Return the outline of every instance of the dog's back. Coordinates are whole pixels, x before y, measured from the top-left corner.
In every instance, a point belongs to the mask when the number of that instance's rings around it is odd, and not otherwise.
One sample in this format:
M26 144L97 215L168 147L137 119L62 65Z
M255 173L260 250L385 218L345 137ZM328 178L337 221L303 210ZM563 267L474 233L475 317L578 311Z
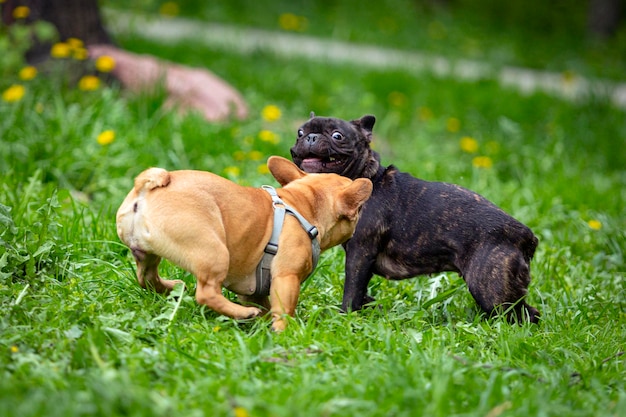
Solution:
M496 244L508 244L515 247L519 247L527 261L531 259L537 245L537 239L529 228L480 195L455 184L425 181L399 171L393 166L389 166L381 177L375 182L372 196L365 204L358 229L384 231L384 241L394 241L411 242L396 250L399 262L415 265L415 269L427 268L427 271L413 274L440 272L443 265L429 265L429 258L439 259L450 250L466 253L478 242L490 241ZM455 267L450 269L457 271L463 266L463 259L454 259Z

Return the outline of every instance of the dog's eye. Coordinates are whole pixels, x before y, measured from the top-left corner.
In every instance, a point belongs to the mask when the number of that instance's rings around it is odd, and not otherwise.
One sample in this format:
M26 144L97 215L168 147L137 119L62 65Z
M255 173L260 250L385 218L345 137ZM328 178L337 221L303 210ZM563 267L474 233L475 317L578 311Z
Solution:
M304 133L302 129L299 129L297 133L297 137L300 138L304 136Z
M339 132L335 132L332 134L332 138L335 140L339 140L343 139L343 135Z

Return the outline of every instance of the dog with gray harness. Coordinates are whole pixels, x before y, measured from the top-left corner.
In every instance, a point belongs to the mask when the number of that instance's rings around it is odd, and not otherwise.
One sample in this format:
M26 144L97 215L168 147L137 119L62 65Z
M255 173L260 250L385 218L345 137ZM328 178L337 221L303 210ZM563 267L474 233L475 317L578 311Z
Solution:
M510 320L539 322L540 312L525 301L530 280L530 263L539 241L530 229L478 194L454 184L424 181L402 172L392 165L382 166L379 155L370 148L375 117L368 115L352 121L326 117L316 117L311 113L311 118L298 129L296 143L291 149L292 160L303 170L310 173L336 173L352 179L369 178L374 186L371 198L366 202L354 235L344 246L346 252L345 279L342 307L343 311L358 310L373 300L366 292L373 273L394 280L447 271L457 271L464 279L472 295L480 307L488 314L506 312Z
M372 192L371 180L364 179L353 180L334 174L306 174L285 158L273 156L268 159L268 167L273 176L284 187L276 189L268 186L261 188L244 187L209 172L188 170L170 171L160 168L150 168L140 174L117 212L117 231L120 238L130 249L137 266L137 280L142 287L165 293L183 281L163 279L158 272L158 265L164 257L193 274L197 278L196 300L219 313L237 319L254 318L267 309L272 316L272 330L283 331L286 325L285 315L294 315L301 284L313 271L320 252L344 242L352 236L362 206ZM222 294L222 286L237 294L242 304L232 302Z

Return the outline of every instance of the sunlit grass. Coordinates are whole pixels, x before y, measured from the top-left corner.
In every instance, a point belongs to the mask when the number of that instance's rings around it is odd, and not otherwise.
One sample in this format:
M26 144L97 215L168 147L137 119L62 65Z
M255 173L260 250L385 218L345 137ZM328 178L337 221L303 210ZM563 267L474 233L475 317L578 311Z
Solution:
M195 114L184 116L162 109L163 94L136 97L103 83L94 91L81 91L77 85L62 85L39 73L27 82L16 76L0 82L2 92L16 83L29 83L20 99L0 102L0 371L0 414L6 417L91 415L102 416L258 416L569 415L622 415L626 413L625 364L626 317L625 250L626 153L620 152L626 132L624 113L599 102L573 104L540 95L525 97L488 82L473 84L396 72L370 71L326 63L290 62L259 53L248 56L233 55L192 45L162 46L138 39L121 39L122 44L133 51L157 53L162 58L208 67L241 89L252 109L247 121L209 124ZM297 314L284 334L271 334L267 320L238 323L197 305L193 297L194 277L166 262L162 275L186 281L189 291L166 298L143 290L136 284L132 259L115 234L114 213L138 173L148 166L209 170L251 187L276 183L262 166L270 154L288 156L297 127L311 112L353 119L369 113L377 116L374 144L384 162L425 179L455 182L480 192L531 227L541 240L533 265L529 301L543 312L541 326L515 326L482 317L461 278L451 273L397 282L374 278L370 286L378 307L357 313L339 314L343 279L343 251L338 247L322 257L315 275L304 284Z

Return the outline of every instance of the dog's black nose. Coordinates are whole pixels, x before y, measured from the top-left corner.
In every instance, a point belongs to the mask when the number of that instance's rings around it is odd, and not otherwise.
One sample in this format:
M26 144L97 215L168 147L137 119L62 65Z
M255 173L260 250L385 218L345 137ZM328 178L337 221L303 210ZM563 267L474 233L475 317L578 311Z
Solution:
M314 144L319 136L319 134L313 133L312 133L307 136L306 141L310 144Z

